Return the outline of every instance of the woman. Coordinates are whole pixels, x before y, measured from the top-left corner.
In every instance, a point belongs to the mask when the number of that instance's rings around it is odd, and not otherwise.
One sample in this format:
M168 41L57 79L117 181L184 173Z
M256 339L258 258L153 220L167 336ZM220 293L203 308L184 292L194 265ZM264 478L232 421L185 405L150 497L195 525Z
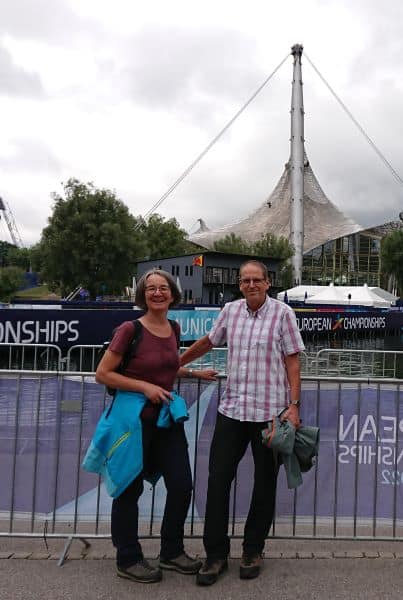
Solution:
M98 382L119 390L142 393L147 400L141 413L143 456L143 470L125 490L122 494L113 500L111 520L112 541L117 550L117 575L137 582L148 583L160 581L162 577L161 569L170 569L186 574L196 574L202 564L185 553L183 544L184 526L191 498L192 480L186 439L183 424L173 424L168 428L156 427L161 405L169 402L176 377L196 377L207 380L215 380L216 371L210 370L193 371L179 366L176 332L167 318L168 309L180 301L180 292L172 277L162 270L153 270L146 273L139 281L136 292L136 304L147 312L139 319L143 327L141 338L132 357L123 373L117 372L123 356L132 341L134 327L132 321L123 322L117 330L97 369L96 378ZM138 538L138 500L143 490L143 481L145 474L161 472L167 491L165 509L161 529L161 547L159 567L153 567L144 558Z

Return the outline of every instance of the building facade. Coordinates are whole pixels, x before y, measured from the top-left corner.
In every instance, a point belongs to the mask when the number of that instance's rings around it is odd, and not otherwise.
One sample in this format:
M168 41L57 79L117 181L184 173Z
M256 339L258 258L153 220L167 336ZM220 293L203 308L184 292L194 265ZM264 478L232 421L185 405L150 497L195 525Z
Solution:
M276 259L235 254L207 251L201 253L142 261L137 262L137 270L139 278L148 270L156 268L162 269L171 274L178 284L181 290L183 301L186 304L220 305L239 297L239 269L241 264L249 259L258 260L265 264L271 277L272 285L276 285L277 275L280 261Z

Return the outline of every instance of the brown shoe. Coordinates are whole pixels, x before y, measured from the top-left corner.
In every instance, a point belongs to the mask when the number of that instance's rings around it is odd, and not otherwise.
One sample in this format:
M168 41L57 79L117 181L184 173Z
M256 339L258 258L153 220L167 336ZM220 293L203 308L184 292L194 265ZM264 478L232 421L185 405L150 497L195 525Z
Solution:
M259 576L262 564L262 554L257 553L249 554L244 552L241 559L240 566L240 579L251 579L255 578Z
M215 584L219 577L228 567L227 559L206 559L199 571L196 577L196 583L202 586L206 586Z

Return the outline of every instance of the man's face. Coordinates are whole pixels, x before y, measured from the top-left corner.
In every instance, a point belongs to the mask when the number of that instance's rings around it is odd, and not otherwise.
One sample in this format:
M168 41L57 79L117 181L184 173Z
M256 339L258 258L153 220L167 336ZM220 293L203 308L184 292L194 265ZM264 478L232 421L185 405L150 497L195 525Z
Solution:
M249 306L256 308L258 308L265 302L267 291L270 286L269 281L265 278L261 268L257 265L252 263L244 265L240 273L240 290L245 298Z

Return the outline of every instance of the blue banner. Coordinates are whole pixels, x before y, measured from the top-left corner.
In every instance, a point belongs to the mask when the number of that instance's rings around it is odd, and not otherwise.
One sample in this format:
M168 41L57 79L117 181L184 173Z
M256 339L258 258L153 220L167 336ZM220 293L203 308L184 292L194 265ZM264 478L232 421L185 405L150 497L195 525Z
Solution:
M336 384L321 382L320 388L313 382L305 382L303 386L301 415L303 423L320 426L321 433L318 465L303 476L304 482L295 495L287 488L284 473L281 468L277 496L277 518L292 515L295 508L297 515L311 518L342 519L399 520L403 518L403 393L397 386L345 383L339 388ZM65 378L62 385L58 375L41 380L34 377L24 379L24 387L20 386L18 377L0 379L0 475L2 483L0 490L0 512L37 512L43 514L71 515L77 505L80 518L95 518L98 502L97 477L81 470L80 465L104 406L104 388L87 377L83 388L79 379ZM190 419L186 424L191 464L195 466L195 515L203 519L207 487L209 450L216 417L218 399L223 389L218 383L204 383L199 387L184 379L180 390L188 404ZM236 517L245 518L249 505L253 474L253 461L249 450L239 466L236 505ZM156 517L162 517L165 500L164 485L159 482L153 511ZM151 490L147 487L141 501L140 518L148 518L151 508ZM111 500L102 492L99 510L101 515L109 515Z
M208 334L211 330L214 323L220 311L218 309L196 310L169 310L168 317L175 320L179 323L181 330L181 341L187 341L196 340Z

